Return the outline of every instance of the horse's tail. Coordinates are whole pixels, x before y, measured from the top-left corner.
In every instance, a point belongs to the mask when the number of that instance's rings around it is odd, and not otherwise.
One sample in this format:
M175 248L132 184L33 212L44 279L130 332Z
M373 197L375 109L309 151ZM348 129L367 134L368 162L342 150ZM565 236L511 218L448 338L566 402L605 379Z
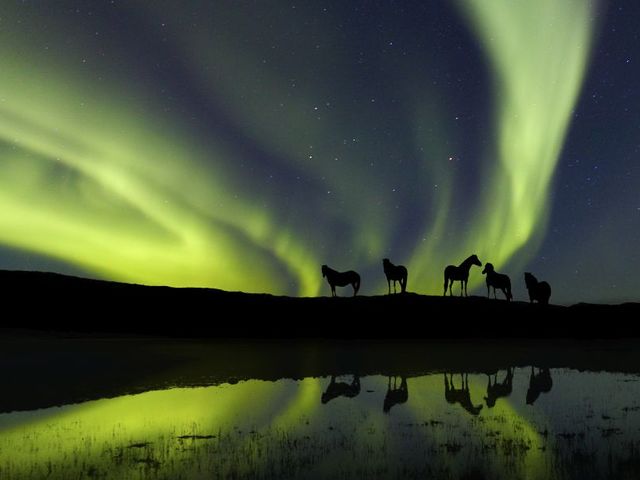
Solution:
M408 277L408 271L405 269L403 273L404 273L403 277L402 277L400 282L401 286L401 292L404 293L406 292L406 288Z
M511 282L509 277L507 275L506 280L506 293L507 301L509 301L513 300L513 297L511 289Z

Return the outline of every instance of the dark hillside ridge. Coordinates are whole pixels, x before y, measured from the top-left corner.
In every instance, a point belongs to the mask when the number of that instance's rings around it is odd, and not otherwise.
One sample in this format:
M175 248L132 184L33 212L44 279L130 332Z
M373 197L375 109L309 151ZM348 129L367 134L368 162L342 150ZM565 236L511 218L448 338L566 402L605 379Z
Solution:
M568 307L503 301L474 296L463 298L419 295L414 293L375 296L298 298L224 291L215 289L155 287L79 278L51 273L16 271L0 271L0 285L5 313L0 326L7 328L41 329L50 331L221 338L342 338L347 339L488 338L626 338L639 336L640 303L628 303L617 305L579 304Z

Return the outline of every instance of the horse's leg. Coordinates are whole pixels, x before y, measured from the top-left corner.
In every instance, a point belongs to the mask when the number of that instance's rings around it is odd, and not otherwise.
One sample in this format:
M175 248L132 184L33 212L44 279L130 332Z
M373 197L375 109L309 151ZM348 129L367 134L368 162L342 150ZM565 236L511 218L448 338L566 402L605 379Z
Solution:
M391 292L390 287L390 279L391 278L387 277L388 283L388 294L392 293Z

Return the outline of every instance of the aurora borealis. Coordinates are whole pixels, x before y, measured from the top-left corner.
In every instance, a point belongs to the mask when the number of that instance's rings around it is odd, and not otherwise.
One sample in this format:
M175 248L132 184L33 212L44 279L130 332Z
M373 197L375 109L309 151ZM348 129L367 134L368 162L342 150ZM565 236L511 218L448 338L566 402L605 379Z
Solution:
M579 0L554 1L460 0L453 2L233 2L107 1L7 2L0 17L0 268L51 270L153 285L194 286L295 295L328 295L319 265L361 272L363 295L386 292L380 259L386 257L409 268L408 290L441 295L443 267L475 253L512 277L516 301L526 297L521 273L527 269L554 286L554 302L637 300L640 234L639 174L640 132L636 28L640 7ZM478 287L484 278L476 271L469 286Z

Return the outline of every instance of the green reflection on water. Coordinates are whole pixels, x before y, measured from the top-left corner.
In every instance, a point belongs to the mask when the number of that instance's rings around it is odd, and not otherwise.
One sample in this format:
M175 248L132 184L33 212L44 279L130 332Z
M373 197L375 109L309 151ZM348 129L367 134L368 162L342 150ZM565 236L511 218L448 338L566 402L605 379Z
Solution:
M322 405L320 399L330 380L314 378L268 382L255 380L209 387L168 389L62 407L0 415L0 478L246 478L378 478L382 477L463 478L472 472L490 478L625 478L626 472L636 473L639 463L640 389L637 377L602 373L592 374L552 369L553 389L540 395L533 406L524 403L529 382L529 369L517 369L511 394L490 408L486 404L477 416L445 401L442 374L408 378L408 400L393 405L388 413L382 411L388 384L386 376L361 377L361 391L353 398L337 397ZM487 376L469 375L469 393L474 405L483 402L487 386ZM460 375L454 375L459 387Z

